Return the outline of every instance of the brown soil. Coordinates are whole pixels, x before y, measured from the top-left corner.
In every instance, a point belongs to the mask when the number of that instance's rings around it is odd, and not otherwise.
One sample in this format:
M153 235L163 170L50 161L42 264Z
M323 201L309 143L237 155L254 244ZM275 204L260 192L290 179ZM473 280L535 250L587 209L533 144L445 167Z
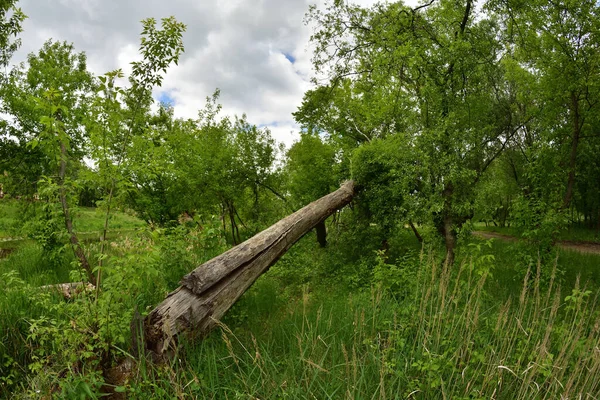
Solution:
M473 231L472 234L477 237L483 239L492 239L490 238L500 239L505 241L509 241L513 242L519 240L516 238L511 236L489 231Z
M596 254L600 255L600 243L590 242L574 241L570 241L567 240L563 241L559 241L558 246L563 249L584 253L591 254ZM480 238L485 239L495 238L501 240L514 242L520 239L511 236L502 234L494 232L486 231L474 231L473 235Z

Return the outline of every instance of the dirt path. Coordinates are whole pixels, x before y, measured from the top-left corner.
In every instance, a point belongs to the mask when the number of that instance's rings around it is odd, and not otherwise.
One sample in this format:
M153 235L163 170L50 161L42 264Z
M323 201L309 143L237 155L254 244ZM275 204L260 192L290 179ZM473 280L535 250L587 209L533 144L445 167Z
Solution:
M0 242L11 242L24 240L24 238L20 237L2 237L4 238L0 238Z
M588 242L566 241L559 241L558 246L563 249L580 252L583 253L600 255L600 243ZM472 234L477 237L484 239L488 239L492 238L499 239L505 241L509 241L514 242L520 240L512 236L507 235L495 232L485 231L473 231Z

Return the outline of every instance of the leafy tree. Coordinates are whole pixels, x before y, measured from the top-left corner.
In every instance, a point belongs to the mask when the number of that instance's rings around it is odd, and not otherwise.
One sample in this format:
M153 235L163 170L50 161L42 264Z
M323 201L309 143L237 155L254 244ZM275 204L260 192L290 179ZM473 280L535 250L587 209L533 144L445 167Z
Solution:
M285 200L280 191L280 175L274 166L278 149L268 130L258 128L247 121L246 116L233 119L218 116L222 106L218 104L218 90L207 101L205 108L199 111L199 117L195 120L174 119L172 107L163 104L156 114L148 117L149 124L143 133L133 136L128 158L124 168L128 184L126 201L144 219L159 226L168 226L176 223L180 216L187 218L193 217L200 222L210 220L214 214L222 217L224 233L229 231L234 244L241 241L239 224L252 231L272 220L272 215L278 213L277 202L270 201L272 196Z
M181 129L180 121L173 120L173 109L165 106L160 106L158 113L148 117L149 124L143 132L132 137L132 145L128 152L128 156L124 167L125 179L126 177L124 192L127 196L123 199L138 212L139 216L150 223L162 226L177 220L177 217L184 211L178 205L182 203L173 189L177 177L174 163L173 148L170 141L175 131Z
M473 0L430 2L413 9L398 3L376 5L369 9L334 2L324 12L313 8L309 16L319 28L312 38L317 48L314 60L316 72L327 75L327 83L306 93L303 104L295 116L305 126L353 141L355 146L371 142L377 137L385 141L395 135L401 135L404 139L388 143L396 151L406 153L400 159L412 159L409 163L417 168L415 191L402 199L412 199L409 207L420 207L416 214L428 215L445 242L447 251L446 262L453 263L458 228L473 215L474 187L489 166L520 128L513 120L512 98L514 94L505 81L501 47L497 39L499 27L493 18L476 14ZM408 209L408 204L397 207ZM393 168L393 162L386 167Z
M277 149L269 131L249 124L244 116L233 121L226 117L222 118L218 117L221 107L218 103L219 92L217 90L212 97L208 98L205 108L199 111L198 120L176 121L165 143L169 147L173 162L174 185L172 189L178 204L177 212L197 213L200 218L207 218L213 215L221 215L224 232L230 226L232 240L237 243L241 240L238 223L246 226L244 214L256 223L262 218L261 198L266 195L282 197L277 187L279 183L274 165Z
M151 96L153 87L162 85L163 75L171 64L177 64L181 54L184 50L182 38L186 26L172 17L161 19L161 29L157 29L155 19L149 18L142 21L143 26L140 49L143 61L133 62L132 74L129 80L130 84L129 88L122 88L116 85L116 80L124 76L121 70L112 71L99 78L101 83L99 93L94 103L93 116L89 124L92 154L97 162L99 180L106 193L101 205L105 207L105 218L96 281L100 281L103 263L103 257L111 212L116 195L126 196L130 193L129 189L135 186L135 171L146 171L152 167L147 165L147 160L136 158L134 154L140 154L146 147L148 138L153 139L148 121L150 116L150 107L153 101Z
M480 181L476 189L477 195L475 203L475 219L485 221L486 225L491 222L496 226L505 227L510 226L513 201L521 194L521 189L518 185L521 173L515 170L516 166L513 159L514 156L509 148L504 155L491 165L487 172Z
M430 186L426 184L421 171L421 164L415 163L411 153L400 150L407 146L405 135L393 135L386 139L377 139L366 145L362 146L355 151L352 158L354 179L362 186L359 195L359 203L361 211L370 219L380 225L386 238L390 236L399 223L408 223L419 241L423 240L414 223L421 223L430 219L427 214L423 214L430 207L420 203L431 199L424 193Z
M52 91L53 102L69 112L63 112L61 117L69 143L68 149L69 156L77 163L81 161L85 152L85 138L84 122L93 90L93 82L91 74L87 70L85 53L75 53L73 46L66 43L47 41L37 54L32 53L27 57L27 62L12 68L0 90L2 101L2 112L9 115L10 119L5 121L4 133L0 137L6 157L0 160L0 169L4 171L4 184L8 193L32 196L37 190L37 183L43 175L50 176L56 173L56 163L58 146L45 143L43 133L45 128L41 118L48 116L48 110L40 107L39 100L47 97Z
M69 151L72 141L67 132L68 126L65 122L68 113L66 109L59 104L61 97L61 92L50 89L46 93L44 99L36 99L40 109L46 113L41 119L44 128L38 139L44 152L59 163L57 173L41 179L43 196L53 203L57 197L60 203L65 227L74 253L83 269L87 274L90 282L96 283L91 266L80 242L73 229L72 204L68 198L70 189L74 187L73 182L67 178L67 166L70 161Z
M76 235L73 230L71 210L68 199L75 188L73 172L80 168L68 168L69 165L81 165L86 137L84 127L84 121L93 91L93 82L91 74L86 70L86 59L83 53L76 54L71 44L48 41L37 54L29 54L26 68L24 64L13 68L1 90L3 101L3 111L14 119L7 126L3 140L12 143L8 146L12 153L2 166L15 193L17 182L27 182L33 185L25 189L25 193L31 194L39 190L49 201L59 200L69 241L83 268L91 275L91 268ZM37 155L37 168L21 168L23 161L30 161ZM44 185L42 190L36 185L41 181ZM22 173L37 174L19 176Z
M269 222L269 218L274 212L277 216L278 209L276 205L288 201L281 193L281 175L276 168L276 161L279 148L267 127L261 129L247 121L245 114L240 118L236 117L233 127L236 158L235 167L237 171L238 181L245 185L245 206L247 218L253 223L255 231ZM276 199L282 201L272 201Z
M27 193L33 194L41 189L35 185L44 176L43 182L56 191L43 190L47 195L57 194L63 211L65 225L75 252L90 281L95 281L91 268L73 231L70 208L74 203L69 192L80 184L73 174L82 169L83 157L88 156L98 169L98 185L105 190L106 215L102 246L105 242L112 202L117 188L125 188L125 170L132 170L132 159L127 156L135 146L139 146L147 132L152 88L162 83L162 75L170 64L177 62L183 48L181 39L185 26L171 17L162 20L162 29L157 29L155 19L144 20L140 51L143 57L142 61L134 63L129 88L125 89L116 86L116 80L123 77L120 71L111 72L95 81L86 68L84 53L75 54L71 44L47 42L38 54L29 55L27 68L24 64L13 69L1 91L4 112L12 117L3 137L12 153L4 167L12 182L32 182ZM21 160L30 160L37 157L38 168L23 170ZM14 175L24 172L35 175L20 177ZM87 173L85 178L88 183L92 174Z
M578 159L580 163L578 169L578 175L576 195L574 199L575 205L571 210L576 210L582 215L584 226L591 228L596 228L596 235L600 235L600 163L598 160L598 154L600 154L600 137L586 139L583 143L578 153ZM579 222L579 216L571 218L573 222Z
M595 202L582 199L593 191L594 167L595 161L589 158L590 150L597 145L598 107L600 97L600 58L598 51L600 44L600 32L599 7L596 1L539 1L523 2L522 1L488 1L488 9L496 13L503 26L503 35L509 67L509 78L515 85L519 106L528 117L526 128L512 141L513 154L521 153L512 159L521 165L515 168L523 172L513 174L522 189L522 196L519 200L522 209L528 204L536 210L527 221L526 229L537 230L545 220L554 221L553 232L565 221L566 211L574 205L588 215L596 212L586 209ZM555 218L556 213L563 214L561 218ZM585 194L576 193L580 188Z
M335 170L336 164L336 152L333 146L323 141L319 135L308 133L303 133L299 141L293 144L287 153L286 168L288 183L288 188L294 207L299 208L329 193L336 188L338 181Z
M120 70L110 72L100 78L101 83L100 90L101 95L96 98L93 121L89 124L92 135L92 153L98 164L98 170L107 193L107 215L110 211L110 205L117 189L121 188L125 189L131 181L133 171L143 166L144 161L129 156L134 153L140 154L144 149L148 140L154 140L150 122L150 106L152 102L152 88L162 85L163 75L171 64L177 64L183 49L182 36L186 26L172 17L161 19L161 29L156 28L156 20L151 18L142 21L143 26L140 50L143 60L133 63L133 69L129 88L123 88L116 85L116 80L125 77ZM123 179L126 175L130 179Z
M11 36L17 36L22 30L21 25L26 17L19 8L16 7L18 0L0 0L0 66L7 66L13 53L20 47L20 40L18 39L11 42Z

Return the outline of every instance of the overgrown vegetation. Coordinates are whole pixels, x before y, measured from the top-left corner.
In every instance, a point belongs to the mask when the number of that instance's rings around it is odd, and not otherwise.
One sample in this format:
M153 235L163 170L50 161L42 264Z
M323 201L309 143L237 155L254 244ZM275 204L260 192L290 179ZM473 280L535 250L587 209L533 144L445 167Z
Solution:
M183 344L172 364L156 368L142 357L129 380L117 388L132 398L226 398L235 396L269 398L316 396L338 398L393 397L400 393L403 398L490 398L522 398L575 396L595 393L598 389L594 373L600 366L597 296L597 283L587 284L567 277L587 268L575 265L569 255L560 253L550 263L519 264L501 253L515 250L477 241L471 243L455 268L440 265L441 253L425 248L421 250L407 229L401 239L411 246L394 249L402 254L394 262L385 260L379 251L337 269L347 237L337 236L328 249L319 249L314 237L307 237L252 288L230 312L217 331L204 341ZM4 295L3 335L17 346L5 352L4 383L34 395L38 391L64 397L105 391L100 354L123 357L129 344L130 323L134 312L159 301L185 271L224 248L220 235L176 231L139 239L124 239L114 243L104 290L100 293L82 293L70 302L38 288L44 281L23 282L16 273L3 273ZM12 256L21 274L33 276L40 274L23 268L18 253ZM596 256L582 256L590 266L597 267ZM18 365L28 365L27 381ZM55 347L67 350L56 354ZM214 253L201 253L212 247Z
M268 129L251 125L246 117L222 117L218 88L195 119L177 119L171 105L153 106L152 92L183 53L184 25L172 18L142 21L140 56L128 78L119 69L97 77L87 70L86 57L71 45L50 40L23 64L8 68L1 76L0 186L4 197L0 204L0 396L10 398L215 398L473 399L594 398L600 391L600 308L600 255L571 252L556 246L563 240L598 246L600 208L598 115L600 71L600 10L596 1L484 1L480 11L475 2L438 0L411 9L399 2L363 8L339 1L308 10L307 19L316 24L314 70L319 77L294 116L304 130L289 150L277 144ZM335 188L345 179L354 179L359 190L351 206L337 212L327 221L328 245L320 248L312 232L303 238L246 292L208 338L183 337L170 363L158 364L144 350L139 325L148 312L175 288L184 274ZM0 7L0 64L7 67L24 17L10 0ZM492 230L512 236L512 241L477 239L472 230ZM66 294L56 290L56 283L83 283Z

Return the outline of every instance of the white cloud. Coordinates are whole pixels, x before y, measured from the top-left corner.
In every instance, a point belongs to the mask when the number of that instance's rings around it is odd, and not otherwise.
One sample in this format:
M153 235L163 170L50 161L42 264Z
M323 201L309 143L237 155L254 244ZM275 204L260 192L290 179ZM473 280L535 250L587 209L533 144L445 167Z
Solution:
M220 87L224 112L229 115L246 113L251 123L269 127L276 139L289 145L297 135L298 128L291 114L301 103L303 93L310 88L311 64L311 51L307 48L311 30L302 23L311 0L62 0L21 0L19 5L29 17L24 26L23 46L13 61L23 61L27 53L37 51L45 41L51 38L73 42L77 50L87 52L89 69L98 75L120 67L127 73L131 71L129 63L139 57L137 51L142 19L149 17L161 18L173 15L188 27L184 37L185 53L177 66L170 69L162 87L155 94L167 93L175 102L176 116L194 118L204 105L205 99ZM356 2L366 6L374 4L372 0L364 0ZM286 54L296 59L293 64L286 58ZM407 2L415 5L417 0Z

